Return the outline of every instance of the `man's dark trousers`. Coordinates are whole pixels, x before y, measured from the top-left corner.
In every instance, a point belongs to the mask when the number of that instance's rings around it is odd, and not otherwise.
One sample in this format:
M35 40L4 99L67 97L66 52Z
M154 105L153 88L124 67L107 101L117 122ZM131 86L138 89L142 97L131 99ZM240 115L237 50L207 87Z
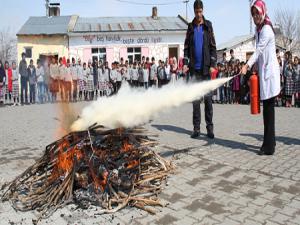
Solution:
M212 98L212 94L210 93L206 95L205 95L204 99L205 109L205 118L207 131L213 133L213 121L212 123L213 115ZM200 99L193 102L193 119L194 131L199 131L200 133L201 114L201 110L200 105L201 101ZM203 75L203 74L202 70L195 70L193 74L193 80L195 80L198 82L210 80L210 75Z
M21 97L20 95L21 99L21 104L24 104L24 101L26 105L28 102L28 78L23 76L21 76ZM24 91L25 93L25 102L24 99Z

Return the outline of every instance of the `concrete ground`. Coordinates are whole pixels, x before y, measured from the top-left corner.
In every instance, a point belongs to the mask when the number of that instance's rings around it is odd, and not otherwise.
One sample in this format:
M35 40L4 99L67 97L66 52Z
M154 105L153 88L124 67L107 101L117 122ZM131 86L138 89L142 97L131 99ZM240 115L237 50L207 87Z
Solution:
M174 161L177 167L175 174L169 175L168 184L159 197L168 205L163 208L158 208L158 213L152 216L145 212L137 209L128 207L112 215L94 216L98 209L78 210L72 205L57 211L47 220L43 220L40 224L181 224L227 224L231 225L240 224L250 225L265 224L300 224L300 110L292 108L276 108L276 129L277 141L276 152L274 156L260 156L256 154L262 144L263 132L262 116L251 116L249 112L249 106L233 105L214 105L215 140L208 140L203 134L197 141L190 138L191 130L192 104L187 104L178 108L162 113L145 127L151 132L159 135L158 140L160 144L156 149L162 156ZM45 146L56 140L57 128L59 124L59 119L57 105L51 104L17 107L8 107L0 108L0 185L11 180L22 172L44 153ZM31 224L35 216L34 212L23 213L14 211L9 202L0 202L0 224ZM78 103L73 106L78 110L88 103ZM205 124L200 130L205 134Z

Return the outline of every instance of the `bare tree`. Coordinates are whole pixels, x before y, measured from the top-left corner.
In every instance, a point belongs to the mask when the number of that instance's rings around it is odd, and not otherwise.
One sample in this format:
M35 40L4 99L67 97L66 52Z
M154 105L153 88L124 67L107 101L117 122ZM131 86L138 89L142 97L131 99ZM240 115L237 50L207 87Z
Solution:
M300 12L288 9L280 8L275 11L275 21L276 25L280 28L280 33L277 37L281 45L288 50L293 51L291 52L296 52L300 50L300 21L299 23L300 16Z
M3 61L9 61L16 60L17 48L16 49L17 43L17 41L15 35L13 35L9 28L2 28L4 29L0 30L0 59Z

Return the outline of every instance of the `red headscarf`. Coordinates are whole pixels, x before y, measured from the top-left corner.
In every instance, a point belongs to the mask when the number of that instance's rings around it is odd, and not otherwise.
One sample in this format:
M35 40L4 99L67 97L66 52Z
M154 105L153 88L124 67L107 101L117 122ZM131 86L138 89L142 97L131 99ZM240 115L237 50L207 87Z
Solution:
M270 25L274 31L272 23L268 15L267 14L267 10L265 2L262 0L256 0L253 4L251 8L251 12L253 8L253 7L257 9L259 13L262 18L261 22L260 23L257 27L257 32L260 32L264 25Z

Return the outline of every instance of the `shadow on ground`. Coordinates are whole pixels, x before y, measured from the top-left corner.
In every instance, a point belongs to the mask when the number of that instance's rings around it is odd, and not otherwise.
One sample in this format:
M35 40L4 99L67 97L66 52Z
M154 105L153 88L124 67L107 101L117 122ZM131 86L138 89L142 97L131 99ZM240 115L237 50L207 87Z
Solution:
M256 146L247 144L246 143L233 140L224 139L216 137L212 140L207 138L205 134L201 134L199 138L197 138L203 142L199 143L202 146L206 146L213 145L213 144L236 150L243 150L255 153L258 153L260 146ZM187 129L171 125L163 125L153 124L152 127L153 127L160 131L166 131L173 132L181 134L191 135L192 131L188 130ZM185 151L185 149L181 150L179 148L179 151ZM186 137L189 138L191 137Z
M300 145L300 139L288 137L280 136L276 136L276 142L279 142L284 144L285 145ZM262 142L263 140L263 135L257 134L251 134L247 133L245 134L240 134L241 136L254 138Z

